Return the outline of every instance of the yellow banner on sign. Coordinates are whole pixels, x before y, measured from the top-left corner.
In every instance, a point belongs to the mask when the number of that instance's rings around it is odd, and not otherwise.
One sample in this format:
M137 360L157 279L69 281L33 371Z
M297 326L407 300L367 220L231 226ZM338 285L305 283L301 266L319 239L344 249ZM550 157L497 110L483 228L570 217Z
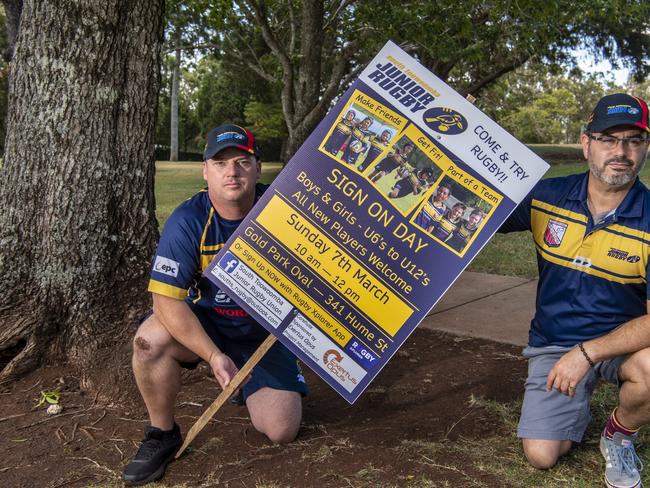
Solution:
M325 311L309 296L296 287L293 281L288 278L244 241L238 237L229 250L238 257L250 267L263 279L270 284L302 313L306 317L342 347L344 347L352 337L351 333Z
M343 297L358 307L367 316L392 337L412 314L413 310L383 283L373 275L353 257L344 251L322 231L315 227L307 217L291 207L279 197L275 195L258 216L256 220L269 234L274 236L288 247L294 256L338 290Z
M416 126L412 124L403 132L408 136L410 140L417 144L418 148L424 152L429 158L442 168L445 168L450 165L453 165L452 160L442 152L437 145L421 132Z

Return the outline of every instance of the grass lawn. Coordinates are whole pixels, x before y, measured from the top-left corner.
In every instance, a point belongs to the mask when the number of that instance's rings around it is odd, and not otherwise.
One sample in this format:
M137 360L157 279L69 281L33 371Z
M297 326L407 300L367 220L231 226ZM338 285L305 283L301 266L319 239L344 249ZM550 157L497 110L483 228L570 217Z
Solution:
M177 162L157 161L156 166L155 190L156 206L156 212L159 223L161 229L170 214L178 204L190 197L206 185L202 175L202 162ZM261 182L266 183L271 183L282 167L281 163L263 163Z

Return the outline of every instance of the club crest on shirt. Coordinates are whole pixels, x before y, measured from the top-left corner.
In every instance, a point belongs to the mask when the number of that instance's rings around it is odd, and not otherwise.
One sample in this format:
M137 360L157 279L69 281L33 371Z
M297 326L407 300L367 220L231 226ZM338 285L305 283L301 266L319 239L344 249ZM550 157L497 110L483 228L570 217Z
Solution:
M550 247L559 247L565 234L568 224L554 219L549 219L544 235L544 242Z
M222 304L229 303L232 301L231 300L227 294L221 290L219 290L216 294L215 296L215 300L214 300L216 304Z

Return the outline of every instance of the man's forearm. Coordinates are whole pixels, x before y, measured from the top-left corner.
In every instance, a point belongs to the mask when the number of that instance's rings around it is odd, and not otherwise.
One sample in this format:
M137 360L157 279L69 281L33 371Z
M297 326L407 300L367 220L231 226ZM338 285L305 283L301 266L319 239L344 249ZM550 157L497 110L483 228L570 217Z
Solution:
M588 341L583 344L586 353L593 362L598 362L618 356L635 352L645 348L650 347L650 315L645 315L629 321L621 325L611 332L601 337Z
M156 316L174 339L206 361L209 361L211 355L220 351L206 333L201 324L196 316L185 302L162 296L153 293L153 309Z

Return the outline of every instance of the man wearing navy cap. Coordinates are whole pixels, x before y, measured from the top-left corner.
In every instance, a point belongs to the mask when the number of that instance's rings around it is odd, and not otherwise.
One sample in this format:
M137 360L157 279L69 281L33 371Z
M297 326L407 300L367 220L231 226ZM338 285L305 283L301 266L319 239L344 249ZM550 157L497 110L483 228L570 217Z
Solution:
M619 386L619 402L606 423L600 441L600 449L605 459L605 480L609 487L640 487L642 464L636 454L633 443L639 429L650 422L650 290L647 279L650 262L650 192L637 178L647 159L649 141L648 106L643 100L626 94L604 96L597 104L581 137L582 150L590 168L586 173L541 181L503 226L502 231L531 230L537 251L539 273L536 312L531 324L528 347L524 351L529 367L518 432L526 457L534 467L551 468L560 457L568 452L574 442L580 442L591 419L589 409L590 399L599 378Z
M257 183L261 173L261 165L253 133L237 125L222 125L209 132L204 152L203 175L208 187L177 207L167 221L154 258L149 288L153 298L153 312L139 327L133 342L133 368L138 387L148 410L150 425L146 427L144 439L134 458L124 469L123 479L127 484L138 485L159 479L181 445L180 429L174 420L175 400L180 388L181 368L193 369L203 360L207 362L221 387L225 388L243 365L269 334L222 291L201 275L267 187ZM276 443L290 442L296 437L301 421L301 397L307 390L295 357L278 341L254 368L250 379L241 389L254 427Z

